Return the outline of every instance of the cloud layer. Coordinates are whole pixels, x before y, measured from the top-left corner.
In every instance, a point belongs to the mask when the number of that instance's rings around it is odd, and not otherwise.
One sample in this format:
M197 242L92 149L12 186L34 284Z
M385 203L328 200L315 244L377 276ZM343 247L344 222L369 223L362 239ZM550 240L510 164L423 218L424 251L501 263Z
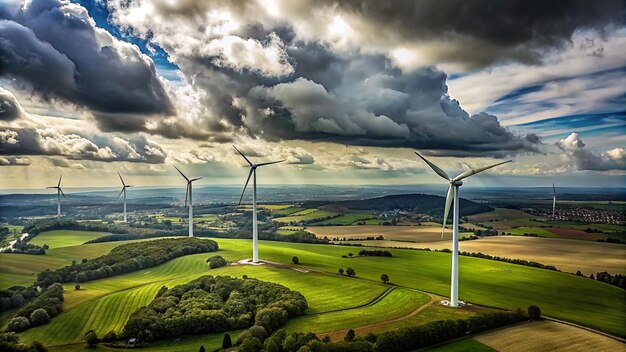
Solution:
M586 149L586 145L577 133L571 133L568 137L557 142L557 146L565 153L564 157L577 170L592 170L596 171L619 170L626 170L626 150L622 148L615 148L602 154L597 154L590 150Z
M141 127L144 115L162 114L173 112L172 105L155 71L154 63L135 46L117 39L105 30L97 28L84 7L65 0L35 0L27 2L4 3L0 11L0 76L17 79L19 84L31 89L44 98L57 98L87 109L93 112L103 126L120 126L115 120L117 114L123 114L124 124Z

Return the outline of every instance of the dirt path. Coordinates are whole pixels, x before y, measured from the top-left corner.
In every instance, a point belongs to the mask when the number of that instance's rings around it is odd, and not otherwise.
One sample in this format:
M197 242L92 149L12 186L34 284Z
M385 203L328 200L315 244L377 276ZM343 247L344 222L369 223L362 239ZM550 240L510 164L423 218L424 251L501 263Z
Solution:
M429 294L430 298L430 301L422 305L413 311L406 315L396 318L358 327L353 329L357 334L362 335L366 334L373 331L379 330L387 324L399 321L410 318L420 313L420 312L436 303L440 302L444 297ZM347 333L349 329L344 329L340 330L318 334L322 338L328 336L334 341L342 340ZM384 297L379 297L379 299L375 300L370 305L379 301ZM385 292L388 293L389 291Z

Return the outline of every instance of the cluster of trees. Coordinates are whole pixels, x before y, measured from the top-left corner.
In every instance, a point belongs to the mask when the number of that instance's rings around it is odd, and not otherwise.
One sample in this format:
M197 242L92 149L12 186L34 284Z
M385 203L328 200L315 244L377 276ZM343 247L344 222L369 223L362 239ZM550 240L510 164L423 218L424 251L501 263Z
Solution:
M227 261L221 256L218 255L210 257L205 261L208 263L210 269L212 269L222 267L227 265Z
M392 253L386 250L362 250L358 252L359 256L375 256L388 257L392 257Z
M551 265L547 265L533 261L529 261L521 259L514 259L496 256L493 256L479 252L460 252L460 256L461 255L480 258L499 261L504 262L521 265L544 269L554 271L560 271L555 266Z
M4 312L10 310L21 307L40 293L34 286L27 287L19 286L14 286L0 291L0 312Z
M258 326L250 334L263 330L268 334L284 324L289 318L302 315L308 306L304 296L281 285L252 279L240 279L228 277L203 276L186 284L159 291L159 295L146 307L140 308L131 315L123 330L123 338L137 337L142 341L147 341L186 334L202 334Z
M353 268L349 267L344 270L343 268L340 268L338 271L340 275L343 275L344 273L350 277L355 276L356 276L356 272Z
M35 296L17 312L15 317L8 322L7 327L7 331L18 332L26 330L30 328L48 323L52 317L56 316L62 312L63 291L63 286L57 283L49 286L48 288L40 292Z
M613 243L620 244L626 244L626 241L615 238L609 237L608 238L600 239L597 240L597 242Z
M45 347L40 342L36 341L29 345L25 344L19 342L19 336L13 332L6 333L0 334L0 351L11 352L43 352L47 351Z
M473 316L465 320L455 320L435 321L423 325L404 328L388 331L377 335L373 350L377 352L386 352L411 351L452 339L511 324L526 320L529 318L523 311L518 310L515 312L507 312L489 313L482 315Z
M106 255L89 260L84 260L80 263L76 263L53 271L49 270L38 273L35 285L45 287L54 283L77 282L83 282L130 272L158 265L177 257L192 254L213 252L218 250L218 244L214 241L195 238L183 238L181 239L164 239L134 243L124 244L113 249Z
M626 275L620 274L612 275L605 271L603 272L598 272L595 276L592 274L588 277L591 279L595 279L595 280L604 282L621 288L626 289ZM583 277L585 275L579 274L580 271L576 274Z
M45 250L48 249L48 245L40 246L36 245L28 242L33 236L29 235L23 239L19 239L14 243L12 247L4 252L5 253L27 254L32 255L45 255Z
M339 238L341 237L335 237L331 239L334 241L354 241L373 240L383 240L385 239L383 235L380 235L376 236L356 237L352 237L348 238L344 236L345 237Z

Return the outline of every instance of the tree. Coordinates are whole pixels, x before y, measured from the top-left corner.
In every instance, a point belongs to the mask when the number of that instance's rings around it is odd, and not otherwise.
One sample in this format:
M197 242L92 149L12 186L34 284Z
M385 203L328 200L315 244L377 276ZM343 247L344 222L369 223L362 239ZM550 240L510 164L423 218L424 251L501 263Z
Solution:
M18 332L26 330L30 327L30 323L28 319L24 317L19 316L10 320L7 326L7 331L12 332Z
M591 274L589 278L593 280L595 280L594 274Z
M349 257L353 257L353 253L351 252L349 253L348 254Z
M353 329L349 329L345 337L344 336L344 340L348 342L353 341L356 335Z
M343 275L344 274L344 270L345 269L341 268L338 270L339 274Z
M93 329L88 331L87 331L84 336L84 340L85 340L89 347L94 347L98 342L99 341L97 335Z
M46 310L42 308L38 308L31 313L30 318L30 323L32 327L42 325L47 323L50 321L50 317Z
M383 281L386 285L389 281L390 280L388 275L384 273L380 276L381 281Z
M257 352L261 350L263 346L262 343L258 338L254 337L247 337L241 344L239 348L239 351L244 352Z
M293 256L292 261L292 263L297 265L298 263L299 265L299 258L297 256Z
M80 284L76 284L75 286L75 290L80 290L81 288Z
M206 352L206 350L204 346L202 345L201 345L198 352Z
M228 334L230 333L226 333L223 338L222 345L222 349L227 349L231 347L232 347L232 340L230 335Z
M350 277L355 276L356 274L355 270L353 268L349 267L346 270L346 274Z
M206 262L208 263L210 269L218 268L227 265L227 261L221 256L217 255L209 258L208 258Z
M116 340L117 338L117 336L115 332L114 331L110 331L106 333L102 339L102 341L107 342L112 342Z
M528 313L529 317L533 320L541 320L541 311L539 307L535 305L532 305L528 307Z

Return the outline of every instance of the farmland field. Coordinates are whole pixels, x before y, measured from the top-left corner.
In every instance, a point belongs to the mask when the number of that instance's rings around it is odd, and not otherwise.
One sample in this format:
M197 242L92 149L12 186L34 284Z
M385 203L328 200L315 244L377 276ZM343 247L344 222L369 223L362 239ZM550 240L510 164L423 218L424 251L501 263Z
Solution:
M353 213L349 214L344 214L340 216L331 219L325 220L312 224L313 226L318 225L350 225L357 222L368 220L375 220L379 223L379 220L376 220L374 216L370 214L364 214Z
M109 233L103 232L69 230L54 230L41 233L28 242L40 246L47 244L51 249L65 247L76 246L97 238L109 235Z
M561 271L574 273L579 270L586 275L594 274L603 271L616 274L623 273L626 267L626 246L617 244L559 239L511 236L493 236L475 240L458 242L460 251L471 252L476 252L513 259L522 259L539 262L543 264L556 266ZM390 247L445 249L450 249L452 245L448 237L446 241L439 241L419 243L411 243L395 241L352 241L349 243L360 243L367 246Z
M337 213L324 210L314 209L308 209L283 217L273 218L272 220L279 223L288 223L304 221L308 221L325 218L326 217L335 216L339 214Z
M354 226L311 226L307 227L307 231L314 233L319 237L335 238L336 237L348 239L382 236L386 239L421 242L427 242L441 240L441 226L396 226L374 225L356 225ZM447 228L444 235L448 236L451 234L451 230Z
M578 351L582 352L593 351L624 351L624 344L608 337L579 328L551 321L538 321L540 322L523 323L518 325L495 331L480 334L473 339L495 350L504 352L541 351L549 352L552 351Z
M425 350L425 351L430 352L491 352L495 350L480 342L472 338L467 338L447 344Z
M83 283L80 291L73 290L73 284L66 284L65 312L53 319L51 323L21 333L23 341L43 340L48 346L79 342L87 329L95 329L99 335L111 330L119 331L132 311L150 301L162 285L170 286L187 282L203 274L241 276L245 274L263 280L277 282L303 293L309 303L307 315L289 322L286 328L302 325L310 330L323 331L352 328L381 321L379 315L386 314L389 319L405 316L428 300L428 296L406 289L415 288L446 297L449 290L449 254L406 250L392 250L393 257L341 258L351 249L339 246L260 241L260 258L282 264L286 267L234 265L208 271L205 262L206 254L191 255L174 259L159 266L131 273ZM545 314L598 328L614 334L623 335L623 323L626 313L626 295L621 289L588 279L567 274L475 258L460 257L460 298L476 304L483 304L510 309L538 304ZM220 246L219 254L231 261L250 257L251 240L216 239ZM431 306L409 319L421 323L436 319L459 316L443 307ZM67 259L71 252L75 257L81 247L91 247L90 253L102 252L120 244L119 242L60 248L55 251L72 250L63 254L57 252L53 258ZM379 297L389 286L379 282L380 273L387 273L394 284L401 286L390 292L377 303L360 308ZM353 267L358 275L355 279L336 274L338 268ZM295 254L300 260L300 265L294 267L289 263ZM391 326L400 326L407 322L400 319ZM592 303L587 297L596 297ZM99 251L92 246L102 246ZM354 312L364 312L362 317ZM490 294L484 295L486 289Z

